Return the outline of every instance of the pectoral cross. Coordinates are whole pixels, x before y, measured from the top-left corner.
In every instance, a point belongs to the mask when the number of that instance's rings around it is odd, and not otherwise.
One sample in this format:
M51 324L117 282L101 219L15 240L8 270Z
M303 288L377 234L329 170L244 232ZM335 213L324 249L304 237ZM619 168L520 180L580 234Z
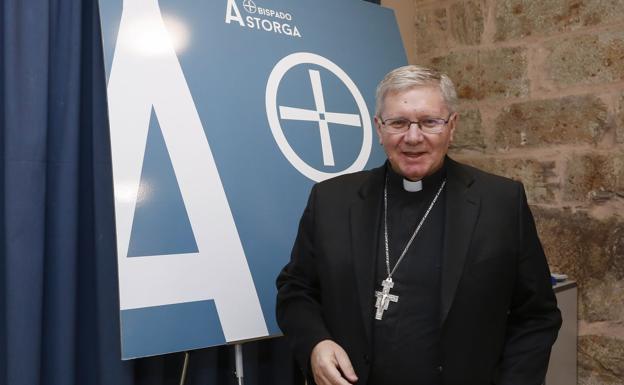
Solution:
M390 290L394 285L392 278L389 277L382 281L382 291L375 291L376 302L375 306L377 310L376 309L375 320L382 320L383 312L387 310L390 302L398 302L399 297L396 295L390 294Z

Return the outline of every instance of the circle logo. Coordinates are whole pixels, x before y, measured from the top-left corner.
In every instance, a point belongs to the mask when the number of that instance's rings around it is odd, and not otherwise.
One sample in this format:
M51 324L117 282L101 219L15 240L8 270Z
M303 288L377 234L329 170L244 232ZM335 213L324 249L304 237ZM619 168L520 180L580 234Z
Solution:
M289 162L302 174L312 180L318 182L340 175L363 170L368 160L371 152L373 132L368 109L364 99L356 85L343 69L328 59L316 54L305 52L297 52L289 55L281 59L274 67L268 78L265 95L267 117L271 131L279 148ZM317 122L320 130L323 156L323 161L326 166L334 166L333 152L329 135L328 123L340 124L359 128L363 131L361 148L359 154L350 166L337 172L328 172L316 169L304 161L293 149L286 138L282 129L281 120L301 120ZM277 95L281 80L287 72L297 65L312 64L323 68L334 74L346 87L351 94L360 113L353 114L330 112L325 110L323 94L319 72L311 69L309 73L316 106L316 110L309 110L293 107L277 105Z
M244 8L247 12L252 14L256 12L257 8L253 0L244 0L243 2L243 6Z

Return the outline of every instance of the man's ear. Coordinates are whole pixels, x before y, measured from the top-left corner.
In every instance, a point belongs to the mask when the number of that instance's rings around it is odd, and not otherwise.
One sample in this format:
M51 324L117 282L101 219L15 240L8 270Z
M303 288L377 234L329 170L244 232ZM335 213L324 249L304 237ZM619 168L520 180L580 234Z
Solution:
M450 135L449 142L453 142L456 127L458 122L459 116L458 112L454 112L449 120L449 123L448 123L450 131Z
M378 138L379 142L379 144L383 145L383 140L381 128L381 121L379 117L377 116L374 117L374 122Z

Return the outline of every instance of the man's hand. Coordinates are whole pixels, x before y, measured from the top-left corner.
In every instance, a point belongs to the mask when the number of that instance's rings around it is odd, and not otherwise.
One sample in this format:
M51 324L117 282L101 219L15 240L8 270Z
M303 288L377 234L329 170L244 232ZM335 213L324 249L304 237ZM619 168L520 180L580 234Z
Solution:
M323 340L314 347L311 354L311 366L314 378L317 385L346 385L353 384L358 379L347 354L342 347L330 340Z

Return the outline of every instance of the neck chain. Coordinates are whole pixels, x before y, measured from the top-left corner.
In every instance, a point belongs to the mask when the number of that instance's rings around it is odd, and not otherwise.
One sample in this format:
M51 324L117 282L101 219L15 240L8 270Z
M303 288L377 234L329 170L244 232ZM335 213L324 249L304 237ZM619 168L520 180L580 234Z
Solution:
M375 292L376 302L375 306L377 310L376 311L375 319L382 320L383 312L387 309L390 302L398 302L399 296L390 294L390 290L394 285L392 276L403 259L412 243L439 197L446 183L446 179L443 180L436 194L427 209L409 240L391 271L390 266L388 232L388 228L387 224L388 214L387 204L388 176L386 175L384 190L384 231L385 253L385 259L387 278L381 282L383 289Z

